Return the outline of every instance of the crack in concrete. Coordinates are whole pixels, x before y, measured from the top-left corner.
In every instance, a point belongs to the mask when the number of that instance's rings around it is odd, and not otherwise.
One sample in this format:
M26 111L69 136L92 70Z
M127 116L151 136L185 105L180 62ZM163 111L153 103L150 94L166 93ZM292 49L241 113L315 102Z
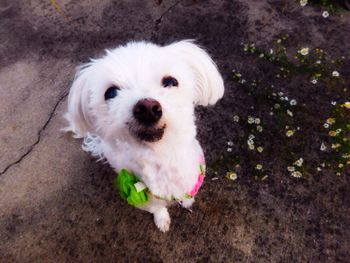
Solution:
M23 154L15 161L6 166L4 170L1 173L0 171L0 176L4 174L13 166L20 163L24 158L30 154L35 147L41 140L41 136L43 131L45 130L52 119L60 103L68 96L68 92L65 92L58 100L50 113L50 114L44 125L43 125L38 132L38 136L36 141L31 145L30 146L28 150Z
M183 1L184 0L179 0L162 13L160 17L159 18L155 20L155 31L158 31L160 23L161 23L164 16L170 11Z
M31 145L30 146L28 150L23 154L15 161L6 166L2 172L0 172L0 176L4 174L13 166L20 163L24 158L30 154L35 147L40 142L42 133L46 128L50 122L57 108L61 102L68 94L68 92L65 92L59 99L56 103L47 120L43 126L38 132L38 136L36 141ZM153 33L158 31L160 23L161 23L163 18L168 13L183 1L184 0L180 0L176 2L163 12L159 18L155 20L155 29Z

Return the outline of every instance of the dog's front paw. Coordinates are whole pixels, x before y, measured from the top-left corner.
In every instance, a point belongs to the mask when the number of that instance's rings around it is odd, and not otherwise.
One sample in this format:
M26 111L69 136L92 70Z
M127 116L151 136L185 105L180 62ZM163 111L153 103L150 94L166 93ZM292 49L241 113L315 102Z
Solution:
M195 200L196 199L192 198L190 199L186 199L181 202L181 206L186 209L188 210L192 210L189 208L191 208Z
M163 232L167 232L169 230L170 224L170 216L167 209L165 208L163 208L154 213L154 221L159 230Z

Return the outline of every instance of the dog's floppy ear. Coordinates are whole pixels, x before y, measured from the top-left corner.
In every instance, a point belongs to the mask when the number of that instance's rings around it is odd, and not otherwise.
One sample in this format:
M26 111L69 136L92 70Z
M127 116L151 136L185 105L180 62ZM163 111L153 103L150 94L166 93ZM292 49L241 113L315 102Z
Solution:
M191 68L192 68L196 78L196 91L194 101L195 104L204 106L211 105L215 104L218 100L222 98L224 93L224 87L223 80L218 70L216 65L205 50L194 44L192 40L184 40L170 45L169 46L177 51L179 56L183 57L189 64Z
M68 100L68 110L64 117L69 121L69 126L63 130L68 131L72 131L76 137L84 137L87 133L92 131L92 119L90 115L89 109L90 93L88 85L89 81L88 81L91 74L92 69L91 69L93 62L90 62L78 68L76 73L75 78L69 93Z

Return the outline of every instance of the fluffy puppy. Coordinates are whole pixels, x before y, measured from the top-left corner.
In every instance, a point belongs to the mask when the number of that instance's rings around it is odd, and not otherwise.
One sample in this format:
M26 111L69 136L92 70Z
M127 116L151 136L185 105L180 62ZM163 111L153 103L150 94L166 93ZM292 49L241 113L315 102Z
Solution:
M202 148L196 138L196 131L194 109L196 105L213 105L223 96L224 90L223 80L216 66L207 53L191 41L185 40L162 46L144 42L132 42L108 51L102 58L94 59L79 68L69 94L68 103L68 110L65 116L69 123L67 130L71 131L78 137L84 138L83 149L100 159L106 159L116 172L125 169L135 174L142 185L142 191L147 191L148 201L137 207L153 214L156 226L165 233L169 228L170 220L167 206L176 201L181 203L183 207L188 208L193 204L195 195L204 179L204 160Z

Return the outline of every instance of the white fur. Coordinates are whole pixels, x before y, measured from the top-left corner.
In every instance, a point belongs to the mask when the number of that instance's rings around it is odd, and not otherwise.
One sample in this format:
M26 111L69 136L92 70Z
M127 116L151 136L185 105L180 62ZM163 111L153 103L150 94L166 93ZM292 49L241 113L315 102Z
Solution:
M66 129L74 132L75 136L84 138L83 149L90 152L99 159L105 158L116 171L125 168L138 175L154 195L163 196L172 196L179 198L192 190L198 178L199 166L198 158L203 152L196 138L196 132L194 108L197 104L205 106L216 103L223 95L224 91L223 80L214 63L206 52L189 40L174 43L163 47L145 42L131 42L115 49L106 51L106 55L101 58L93 60L79 68L70 91L66 116L70 126ZM163 137L158 142L147 142L137 139L128 128L130 123L135 122L132 112L134 106L140 99L151 98L157 100L161 105L163 114L157 126L166 125ZM169 229L170 217L166 208L169 203L152 197L151 202L141 208L154 214L155 223L160 230L165 232ZM116 98L105 101L104 96L106 90L113 84L121 88ZM178 80L178 87L164 88L161 84L161 79L166 76L172 76ZM194 200L184 202L184 207L189 208Z

